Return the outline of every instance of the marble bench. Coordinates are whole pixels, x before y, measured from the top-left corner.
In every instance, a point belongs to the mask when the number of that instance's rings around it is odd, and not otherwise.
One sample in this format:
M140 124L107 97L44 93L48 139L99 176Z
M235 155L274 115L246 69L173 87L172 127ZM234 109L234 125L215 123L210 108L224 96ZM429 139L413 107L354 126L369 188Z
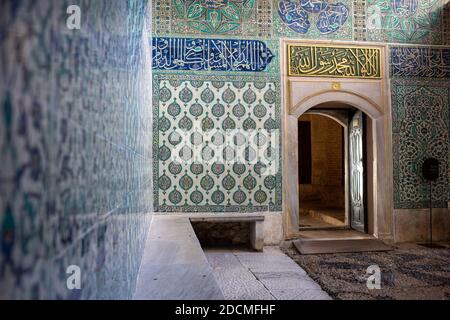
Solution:
M252 248L262 252L264 243L264 216L251 214L209 214L205 213L179 214L153 214L152 223L146 240L145 247L140 267L133 299L140 300L217 300L223 299L223 295L192 226L191 222L210 222L214 223L229 222L246 222L250 224L250 240Z
M211 267L196 236L188 217L175 215L159 215L155 214L148 234L138 275L133 299L138 300L223 300L223 294L215 278Z
M257 251L263 251L264 241L264 215L240 214L200 214L195 216L190 216L189 218L191 222L205 222L218 223L239 222L250 223L250 243L252 248Z

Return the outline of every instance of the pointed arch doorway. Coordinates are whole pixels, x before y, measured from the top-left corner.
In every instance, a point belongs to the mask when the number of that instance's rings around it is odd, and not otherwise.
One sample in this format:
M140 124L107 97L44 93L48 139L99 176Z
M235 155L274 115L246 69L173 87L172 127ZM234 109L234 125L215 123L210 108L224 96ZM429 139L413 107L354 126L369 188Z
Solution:
M284 202L283 221L284 233L286 238L294 237L299 234L301 227L300 211L301 187L299 183L299 135L292 132L298 132L299 120L306 115L314 115L325 116L339 123L344 129L344 148L342 155L346 158L343 165L344 177L344 227L351 228L388 241L392 238L392 178L391 127L389 89L384 69L383 76L378 79L342 78L319 76L289 76L288 50L289 46L301 43L303 45L313 43L308 41L281 40L283 73L282 80L283 93L282 97L283 107L283 198ZM386 48L382 45L374 47L381 49L384 63ZM352 43L340 43L338 45L352 47L358 44ZM383 70L387 64L383 63Z

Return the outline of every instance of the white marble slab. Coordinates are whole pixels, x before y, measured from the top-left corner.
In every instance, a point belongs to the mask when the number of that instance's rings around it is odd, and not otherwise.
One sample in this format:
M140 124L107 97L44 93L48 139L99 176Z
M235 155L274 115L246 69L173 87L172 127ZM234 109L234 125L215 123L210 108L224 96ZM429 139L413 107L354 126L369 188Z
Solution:
M239 299L246 300L328 300L332 298L312 279L307 274L303 269L277 247L265 247L263 252L252 252L236 250L218 249L209 249L205 250L206 256L213 268L214 273L223 292L225 299L235 300Z
M144 252L138 277L134 296L134 300L216 300L225 298L216 280L188 218L183 217L158 216L154 215L149 235Z

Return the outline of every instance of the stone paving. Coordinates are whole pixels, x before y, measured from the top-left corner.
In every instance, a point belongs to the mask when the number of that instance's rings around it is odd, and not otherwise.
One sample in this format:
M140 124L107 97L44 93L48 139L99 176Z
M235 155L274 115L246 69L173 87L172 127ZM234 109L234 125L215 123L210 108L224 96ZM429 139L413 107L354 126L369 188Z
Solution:
M325 292L321 288L318 284L307 275L305 271L286 255L277 247L265 247L263 252L254 252L236 249L224 249L218 248L210 249L206 248L204 251L225 298L230 300L331 300L330 296Z
M396 244L394 251L384 252L345 253L334 254L300 255L292 245L287 245L281 249L294 260L335 299L380 299L384 300L425 299L439 299L446 300L450 299L450 243L440 243L447 249L431 249L415 244ZM367 289L367 283L368 277L367 268L372 265L379 266L381 273L381 289Z

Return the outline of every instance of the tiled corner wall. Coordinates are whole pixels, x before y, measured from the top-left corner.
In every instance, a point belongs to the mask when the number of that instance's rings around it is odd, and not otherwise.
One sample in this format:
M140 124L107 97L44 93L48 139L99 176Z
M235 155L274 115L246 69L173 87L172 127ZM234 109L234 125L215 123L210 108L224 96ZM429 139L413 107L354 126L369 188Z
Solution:
M15 1L0 2L0 120L0 298L131 298L152 208L160 212L188 211L241 212L267 211L280 212L282 207L281 142L273 146L279 156L271 160L279 170L271 174L262 172L263 166L252 164L233 165L216 163L216 155L226 155L226 146L213 139L202 165L181 165L169 160L166 146L177 143L176 128L212 129L223 135L228 128L234 130L259 129L282 130L280 96L279 37L389 42L391 60L395 209L425 207L426 186L419 180L418 169L425 156L432 155L443 159L442 168L446 173L435 186L435 206L444 208L449 198L449 48L430 45L450 45L449 4L447 0L413 1L387 0L338 1L262 0L181 0L159 0L152 3L152 22L146 23L147 0L65 0ZM67 6L77 4L82 10L82 30L69 31L66 26ZM82 273L82 289L70 291L66 286L66 267L78 264ZM152 34L156 38L189 39L175 50L162 40L153 51L155 60L149 61Z
M152 213L152 150L151 69L149 36L151 24L146 0L31 0L17 1L9 0L0 2L0 164L0 299L124 299L132 296L144 243ZM66 25L68 5L78 5L81 10L81 30L69 30ZM68 278L67 267L77 265L81 272L81 290L69 290L66 284Z

